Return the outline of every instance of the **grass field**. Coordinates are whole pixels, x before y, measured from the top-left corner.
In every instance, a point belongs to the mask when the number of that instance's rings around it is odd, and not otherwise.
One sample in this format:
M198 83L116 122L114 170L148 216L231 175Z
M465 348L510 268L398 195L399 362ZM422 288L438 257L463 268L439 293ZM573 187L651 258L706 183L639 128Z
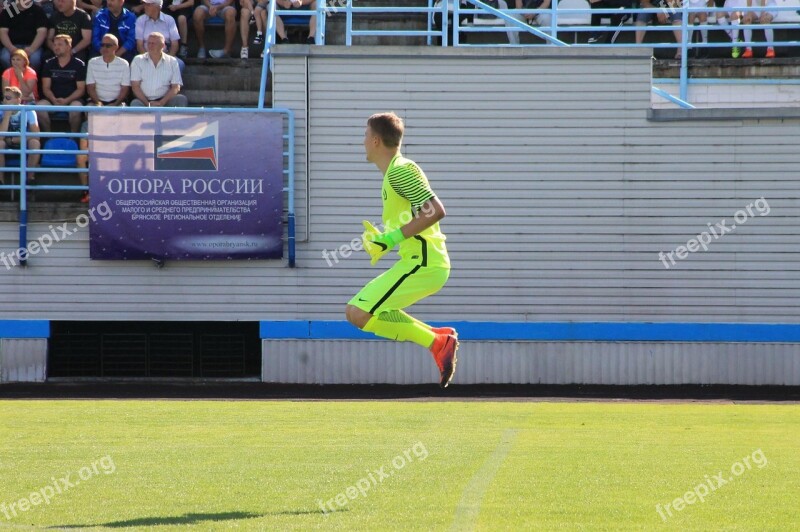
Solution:
M715 403L515 402L69 401L0 401L0 529L65 528L303 530L568 530L573 529L796 530L800 521L800 405L738 405Z

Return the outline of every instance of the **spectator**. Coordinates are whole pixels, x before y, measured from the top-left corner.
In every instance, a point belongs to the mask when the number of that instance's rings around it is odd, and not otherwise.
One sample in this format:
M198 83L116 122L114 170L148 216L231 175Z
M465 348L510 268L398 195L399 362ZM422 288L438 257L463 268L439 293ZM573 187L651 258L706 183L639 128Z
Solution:
M117 56L129 61L136 55L136 38L135 34L136 16L130 11L123 7L123 0L107 0L107 7L100 10L94 18L92 37L92 45L94 52L98 54L102 53L101 47L104 36L109 33L116 37L118 44L116 51Z
M41 56L47 35L48 22L46 14L41 8L30 1L18 0L13 6L7 5L0 15L0 42L3 48L0 54L0 63L3 69L9 68L11 62L10 55L18 49L24 50L35 71L41 67Z
M101 56L91 59L87 67L86 88L92 105L105 106L124 106L130 90L130 68L128 62L117 54L119 43L117 37L110 33L103 36L101 40ZM88 168L88 156L84 154L77 154L77 163L79 168ZM83 151L88 150L88 140L82 137L79 141L79 149ZM82 185L88 186L88 174L84 172L78 174ZM83 194L80 201L87 204L90 199L88 191ZM81 128L82 133L88 132L88 122L84 121Z
M253 0L240 0L241 9L240 14L240 34L242 46L240 53L240 59L249 59L249 49L248 45L249 39L249 28L252 20L254 20L255 12Z
M725 31L733 44L731 51L732 58L739 58L741 55L741 50L738 44L740 42L739 33L739 27L743 17L742 12L738 8L747 6L748 0L725 0L724 5L725 8L730 8L729 12L716 12L716 20L718 25L725 28ZM745 35L747 36L753 30L746 30ZM730 26L728 21L730 17Z
M180 40L180 46L177 54L179 58L184 59L188 58L188 19L192 18L194 9L194 0L171 0L170 4L166 7L162 9L165 13L174 18L177 24Z
M12 66L5 70L2 75L2 89L10 86L19 88L22 94L21 98L22 104L33 104L39 99L38 90L38 77L34 69L29 66L28 57L23 49L18 49L12 53L11 60Z
M130 65L126 60L120 57L116 53L119 47L118 39L110 33L103 36L101 42L101 56L90 60L87 67L86 87L89 98L93 104L101 106L119 106L123 105L128 96L130 88Z
M766 10L767 7L774 7L776 4L775 0L751 0L747 2L749 7L762 7L763 11L749 11L744 13L743 21L745 25L756 23L765 24L770 24L777 15L777 12L771 12ZM774 43L774 31L772 28L764 29L765 41L768 46L765 55L766 58L775 58ZM753 53L752 47L747 46L742 56L744 58L753 58ZM744 28L745 37L745 41L752 42L752 29Z
M688 35L687 39L689 43L693 43L693 26L695 21L701 25L706 25L708 20L708 12L693 12L688 14L687 27L688 25ZM689 8L714 7L713 0L686 0ZM694 48L694 56L698 58L707 56L708 49L703 47ZM699 43L708 43L708 29L701 29L700 32L701 37Z
M3 132L21 132L21 111L5 110L0 124L0 134ZM16 87L7 87L3 89L3 105L21 105L22 92ZM5 137L0 140L0 149L19 149L21 137ZM26 111L27 117L27 131L34 133L40 133L36 115L33 111ZM27 164L28 168L35 168L39 165L40 154L28 154ZM40 142L39 138L27 138L27 149L34 150L40 150ZM5 167L5 155L0 152L0 167ZM29 182L33 182L35 178L35 174L30 171L27 175ZM5 183L4 178L0 173L0 182Z
M92 29L91 17L83 10L76 8L76 0L54 0L55 10L50 20L50 28L48 34L48 46L55 55L54 37L58 35L69 35L73 46L72 54L85 63L87 59L89 49L91 45Z
M266 19L267 17L269 0L261 0L257 2L254 11L254 15L256 27L256 35L254 39L253 44L257 46L263 45L265 40L264 34L266 27Z
M77 7L83 10L88 13L92 17L94 17L98 11L104 7L103 4L106 3L102 0L76 0Z
M681 6L681 0L654 0L654 4L649 0L641 0L641 8L648 9L656 7L661 9L656 15L658 21L662 24L671 23L674 27L673 31L676 43L681 43L682 38L680 27L682 18L682 14L679 10ZM652 19L653 13L638 13L634 24L638 27L645 28L648 22ZM639 44L643 43L646 31L645 29L637 29L635 33L635 42ZM681 49L679 46L674 59L679 59L681 56Z
M219 17L224 20L224 24L225 40L223 49L213 49L209 51L209 55L214 58L218 58L229 57L235 35L235 29L236 9L234 5L234 0L201 0L201 4L196 8L193 14L193 24L199 47L197 57L200 58L206 58L206 53L204 37L205 33L205 20L210 18Z
M448 43L452 45L454 33L453 14L453 2L448 3L448 17L449 39ZM459 21L459 25L470 24L474 21L474 15L471 13L466 13L460 12ZM442 17L440 13L436 12L433 16L433 23L435 31L442 31ZM284 42L289 43L288 38L280 38L281 35L286 35L282 22L276 22L277 30L279 36L279 42ZM459 33L459 43L468 43L468 33ZM462 0L460 0L460 7L468 9L475 7ZM437 37L435 45L441 45L441 39ZM436 0L435 7L441 6L441 0ZM279 0L278 6L281 6L281 0Z
M277 4L276 8L280 10L284 10L295 9L316 11L317 0L276 0ZM279 37L279 42L284 43L289 42L282 18L278 16L276 19L276 32ZM316 18L315 14L309 17L309 29L308 36L306 40L306 44L315 44Z
M44 12L49 20L54 12L55 11L54 7L53 0L34 0L34 3L40 7Z
M162 4L162 0L144 0L145 9L145 13L137 18L135 35L138 54L146 53L145 43L151 33L156 32L161 34L166 39L164 51L171 56L175 56L179 50L180 36L174 18L166 14L161 11Z
M174 107L184 107L188 105L188 101L184 95L179 94L182 84L182 80L177 59L163 52L165 42L163 34L154 31L147 38L147 52L136 56L131 66L131 87L135 97L130 106L138 106L159 107L163 106Z
M515 9L550 9L551 5L551 0L516 0L515 5ZM530 25L547 26L551 24L551 15L548 13L540 13L538 14L532 13L523 15L524 21ZM518 43L518 38L516 40Z
M623 10L637 8L638 0L589 0L591 9L618 9L621 11L617 14L599 13L593 13L591 17L591 26L596 27L600 27L602 18L610 18L610 28L618 28L627 20L632 16ZM588 40L588 44L601 43L606 43L611 32L607 30L602 32L596 31L591 34ZM610 43L614 43L618 34L615 30Z
M72 55L72 41L69 35L58 34L54 37L53 42L55 56L45 61L42 73L42 90L44 98L38 102L38 105L80 106L86 90L85 84L86 72L85 63ZM72 132L78 132L81 124L81 112L69 112L69 123ZM38 111L38 121L43 131L50 131L50 113L46 111Z

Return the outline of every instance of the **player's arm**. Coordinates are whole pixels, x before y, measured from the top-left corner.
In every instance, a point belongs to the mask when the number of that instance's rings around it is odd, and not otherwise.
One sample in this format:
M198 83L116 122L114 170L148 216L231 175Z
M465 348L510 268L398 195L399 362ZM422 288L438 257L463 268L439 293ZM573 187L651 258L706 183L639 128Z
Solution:
M421 206L417 216L411 219L407 224L400 228L404 238L409 238L418 234L439 221L445 217L446 213L445 209L438 197L434 196Z

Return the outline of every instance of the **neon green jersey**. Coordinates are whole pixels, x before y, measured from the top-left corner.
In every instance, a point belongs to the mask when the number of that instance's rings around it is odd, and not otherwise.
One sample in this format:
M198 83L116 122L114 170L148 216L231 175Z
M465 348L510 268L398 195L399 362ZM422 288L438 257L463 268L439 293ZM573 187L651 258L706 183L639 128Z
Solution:
M415 216L424 216L428 213L422 210L423 204L435 196L423 171L416 163L398 154L391 162L384 176L382 190L384 232L403 227ZM420 233L401 242L399 248L399 254L402 260L414 262L423 266L438 267L451 267L445 244L446 237L441 231L437 222Z

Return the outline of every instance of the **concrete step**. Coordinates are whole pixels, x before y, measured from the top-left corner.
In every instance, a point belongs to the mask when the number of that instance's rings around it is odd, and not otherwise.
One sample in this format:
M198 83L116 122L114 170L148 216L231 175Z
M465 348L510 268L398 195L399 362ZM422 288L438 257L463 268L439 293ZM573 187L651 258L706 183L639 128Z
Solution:
M190 58L186 62L186 68L183 75L184 85L183 93L188 97L191 106L252 106L258 104L262 67L262 61L258 59L243 60L239 59L209 59L203 60ZM266 101L271 103L271 91L267 86Z

